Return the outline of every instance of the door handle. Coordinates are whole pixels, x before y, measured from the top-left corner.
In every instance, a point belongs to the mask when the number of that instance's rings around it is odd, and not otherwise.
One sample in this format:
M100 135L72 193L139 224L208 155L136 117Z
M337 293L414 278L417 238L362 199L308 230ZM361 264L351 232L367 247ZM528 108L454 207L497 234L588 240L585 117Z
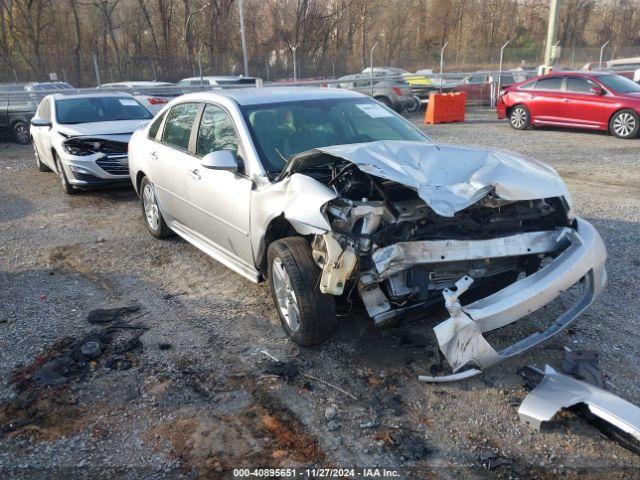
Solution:
M191 174L189 175L196 180L200 180L201 178L200 174L198 169L192 169L194 170L189 170L187 171Z
M562 100L566 103L570 103L571 101L571 99L565 98Z
M530 95L529 99L530 97L530 99L534 99L537 97L534 95Z
M157 160L158 158L157 154L156 152L152 152L149 154L149 158L153 160Z

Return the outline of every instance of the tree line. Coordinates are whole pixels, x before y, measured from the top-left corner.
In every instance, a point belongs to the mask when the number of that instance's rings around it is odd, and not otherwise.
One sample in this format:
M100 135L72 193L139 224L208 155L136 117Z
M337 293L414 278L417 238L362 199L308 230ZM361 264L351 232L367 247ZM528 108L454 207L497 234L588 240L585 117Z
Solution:
M523 60L534 63L540 61L546 35L549 0L243 0L250 74L271 80L293 76L293 56L295 51L298 77L330 77L356 72L368 65L371 50L376 43L374 64L412 68L437 68L441 46L447 41L446 55L448 68L466 66L472 69L496 63L501 45L511 39L506 58L512 64ZM94 62L95 57L102 82L129 80L176 80L185 76L235 74L242 73L242 53L237 0L0 0L0 62L2 81L46 80L52 71L78 86L94 85L96 81ZM573 52L573 60L597 60L600 45L610 40L606 57L634 54L640 57L640 0L561 0L559 41L564 53Z

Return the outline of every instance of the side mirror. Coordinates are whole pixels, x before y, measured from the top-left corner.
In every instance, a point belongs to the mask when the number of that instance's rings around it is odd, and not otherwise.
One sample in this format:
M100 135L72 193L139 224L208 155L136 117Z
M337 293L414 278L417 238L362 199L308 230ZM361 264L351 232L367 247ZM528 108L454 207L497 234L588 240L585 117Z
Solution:
M596 95L604 95L605 93L605 92L601 87L597 86L594 86L590 88L590 92Z
M238 170L238 162L235 153L229 150L217 150L219 151L210 152L202 158L201 165L205 168L215 170L221 170L235 172Z
M31 125L37 127L52 127L52 125L51 121L48 121L37 117L33 117L31 120Z

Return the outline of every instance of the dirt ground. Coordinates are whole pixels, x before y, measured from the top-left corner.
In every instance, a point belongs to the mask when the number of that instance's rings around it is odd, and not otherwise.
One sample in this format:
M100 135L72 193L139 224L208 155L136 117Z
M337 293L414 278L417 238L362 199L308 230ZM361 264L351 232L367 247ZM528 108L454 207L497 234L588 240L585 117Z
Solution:
M514 131L491 116L476 116L470 122L425 128L439 142L504 148L532 155L554 166L568 183L577 213L593 222L607 243L610 281L607 291L570 329L526 355L496 367L474 379L445 385L430 385L416 381L438 361L432 326L445 317L443 311L384 330L376 330L357 312L343 312L336 335L325 345L301 349L287 340L279 324L266 284L254 285L178 238L158 242L146 232L136 195L129 189L83 192L71 197L63 194L55 174L37 172L31 148L0 143L0 478L233 478L233 468L295 468L302 479L308 468L384 468L397 472L397 478L640 478L640 458L612 442L580 417L564 412L539 433L519 423L516 409L526 393L516 370L525 365L561 367L564 347L598 350L607 388L640 405L639 296L636 289L640 275L640 140L622 141L603 134L549 130ZM519 334L549 323L565 305L559 300L521 325L495 334L496 343L513 341ZM88 313L97 308L132 307L114 320Z

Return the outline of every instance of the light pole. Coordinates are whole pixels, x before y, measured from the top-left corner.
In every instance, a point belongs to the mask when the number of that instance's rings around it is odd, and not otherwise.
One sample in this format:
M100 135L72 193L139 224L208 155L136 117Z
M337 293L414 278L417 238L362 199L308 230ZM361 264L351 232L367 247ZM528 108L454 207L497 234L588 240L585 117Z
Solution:
M292 49L293 57L293 67L294 83L298 82L297 81L297 69L296 52L297 46L292 46L291 49Z
M499 66L498 81L497 85L496 94L498 94L499 94L501 86L501 77L503 62L503 54L505 49L511 41L511 39L510 39L501 47L500 54ZM496 96L497 99L497 95Z
M201 45L198 52L198 65L200 81L200 86L204 85L203 84L202 64L201 61L201 52L204 45L202 43Z
M604 50L606 46L611 42L609 40L602 45L600 50L599 65L598 69L602 69L603 55Z
M559 15L560 8L559 7L560 0L551 0L549 15L549 20L548 27L546 44L545 49L545 60L544 58L545 67L549 67L551 64L552 50L555 43L556 38Z
M444 51L448 44L447 40L441 49L440 56L440 92L442 92L443 77L444 57Z
M373 64L373 55L374 51L378 45L379 43L377 40L376 42L373 46L370 51L370 66L371 72L370 70L371 84L371 95L373 96L374 77Z
M239 14L240 23L241 41L243 54L243 58L244 76L248 76L248 60L246 40L244 20L243 11L243 0L238 0Z

